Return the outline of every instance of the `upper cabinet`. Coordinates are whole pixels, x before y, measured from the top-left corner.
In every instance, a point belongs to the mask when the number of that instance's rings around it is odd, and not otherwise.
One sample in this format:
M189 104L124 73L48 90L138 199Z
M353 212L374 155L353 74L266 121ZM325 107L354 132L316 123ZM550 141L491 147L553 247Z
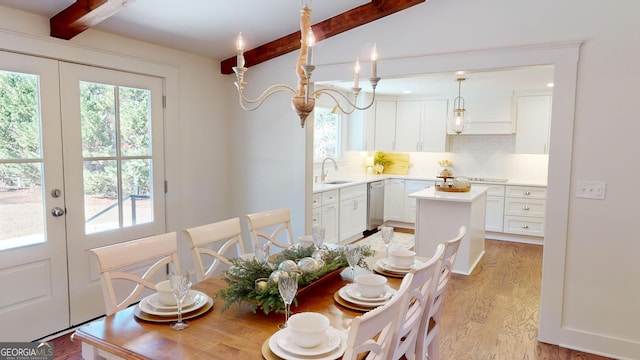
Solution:
M348 151L374 151L375 149L374 145L375 139L374 131L375 129L375 117L376 105L375 104L363 111L355 111L350 114L348 122L347 147ZM362 107L366 106L371 100L371 95L363 92L358 96L357 104Z
M446 134L447 110L448 100L420 100L418 101L398 101L396 111L396 151L405 152L417 152L421 151L430 152L444 152L446 147Z
M375 150L380 151L395 151L396 133L396 101L388 100L377 100L375 106Z
M549 147L549 143L552 95L533 95L531 96L518 96L516 103L516 153L529 154L548 154Z

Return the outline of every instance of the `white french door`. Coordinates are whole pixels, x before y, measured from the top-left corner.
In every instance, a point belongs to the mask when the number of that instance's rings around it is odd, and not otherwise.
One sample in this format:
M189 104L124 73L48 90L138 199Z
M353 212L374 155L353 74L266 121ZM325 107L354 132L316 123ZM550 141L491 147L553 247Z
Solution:
M162 79L158 78L68 63L60 63L61 110L67 209L67 231L69 283L70 323L74 325L106 313L95 259L87 250L154 234L163 233L165 229L164 194Z
M89 256L88 249L164 232L165 228L164 196L162 79L158 78L16 54L0 52L0 289L0 324L0 340L5 341L27 341L36 339L105 314L104 303L95 259Z

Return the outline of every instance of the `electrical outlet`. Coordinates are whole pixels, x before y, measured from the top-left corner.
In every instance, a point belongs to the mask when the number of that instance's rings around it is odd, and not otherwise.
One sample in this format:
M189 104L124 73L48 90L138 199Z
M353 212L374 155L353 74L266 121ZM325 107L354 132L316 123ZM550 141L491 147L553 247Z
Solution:
M606 184L605 182L591 181L579 180L577 183L577 188L576 197L582 198L597 199L605 199Z

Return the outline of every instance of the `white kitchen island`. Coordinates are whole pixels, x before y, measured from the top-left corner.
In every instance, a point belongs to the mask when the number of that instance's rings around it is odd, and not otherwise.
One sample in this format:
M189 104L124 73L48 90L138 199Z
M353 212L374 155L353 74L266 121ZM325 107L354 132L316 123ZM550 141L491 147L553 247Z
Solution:
M437 245L453 238L457 235L460 226L466 226L467 231L461 242L453 268L453 272L466 275L470 274L482 258L484 250L486 195L488 187L473 185L469 192L441 192L432 187L408 195L416 199L417 207L415 227L415 249L417 256L428 257L432 256L435 252Z

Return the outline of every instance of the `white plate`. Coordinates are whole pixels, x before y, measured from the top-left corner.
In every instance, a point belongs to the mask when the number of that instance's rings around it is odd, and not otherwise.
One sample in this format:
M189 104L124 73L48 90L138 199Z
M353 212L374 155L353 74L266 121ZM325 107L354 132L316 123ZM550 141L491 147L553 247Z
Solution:
M174 310L160 310L155 308L148 303L149 297L145 297L139 304L140 309L144 312L148 314L159 316L174 316L178 314L177 308ZM194 294L194 301L193 305L183 309L183 314L191 312L197 310L206 304L209 298L207 295L199 291L191 290L190 295L192 291Z
M383 269L384 268L397 271L410 271L410 269L414 266L421 264L422 262L418 260L414 260L414 261L413 265L407 267L405 266L398 266L393 263L391 259L387 258L382 259L382 261L384 265Z
M286 360L333 360L342 356L343 355L347 345L347 336L346 332L335 329L335 333L340 339L338 347L332 351L318 356L309 356L297 355L290 353L283 349L278 344L278 339L279 333L283 332L287 329L280 330L270 337L269 342L269 347L274 354Z
M350 284L341 288L338 292L339 296L343 299L351 303L367 307L376 307L385 304L396 292L396 290L391 288L387 288L387 292L389 292L392 294L388 297L380 301L370 301L372 300L365 301L359 300L350 296L349 295L346 290L348 286L354 284Z
M345 291L348 296L353 299L359 300L365 302L372 302L377 303L381 302L383 303L387 301L393 294L392 289L387 285L385 285L385 292L376 297L366 297L359 292L356 284L349 284L345 286Z
M155 293L145 298L146 301L149 306L159 311L165 310L166 311L177 311L177 305L170 305L164 304L159 298L159 293ZM195 303L198 293L192 290L191 289L185 298L183 305L183 309L189 307Z
M318 356L326 354L337 349L340 344L340 336L337 330L331 327L330 326L326 333L327 337L320 345L310 348L301 347L295 344L290 330L286 328L276 334L277 345L282 349L294 355L303 356Z

